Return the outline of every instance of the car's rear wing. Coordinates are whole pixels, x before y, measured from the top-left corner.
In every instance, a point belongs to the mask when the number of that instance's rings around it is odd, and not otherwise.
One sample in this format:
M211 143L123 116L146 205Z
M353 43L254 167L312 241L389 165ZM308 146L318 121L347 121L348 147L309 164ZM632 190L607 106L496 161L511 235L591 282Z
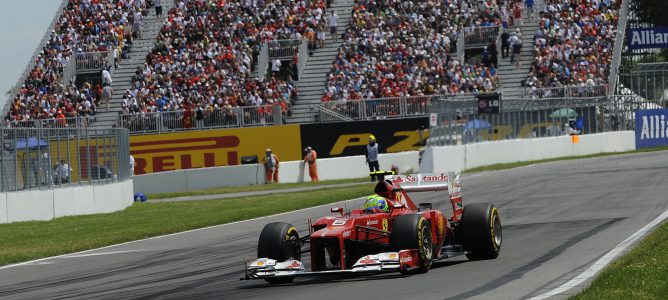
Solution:
M460 174L453 172L445 172L443 173L415 174L405 175L388 175L384 178L390 180L395 184L399 185L404 191L409 192L436 191L443 191L447 189L453 209L452 221L458 221L463 211L462 197L460 181Z
M431 191L442 191L446 190L454 192L460 192L459 175L453 172L444 172L442 173L414 174L406 175L386 175L385 178L391 180L394 184L398 184L400 187L408 192Z

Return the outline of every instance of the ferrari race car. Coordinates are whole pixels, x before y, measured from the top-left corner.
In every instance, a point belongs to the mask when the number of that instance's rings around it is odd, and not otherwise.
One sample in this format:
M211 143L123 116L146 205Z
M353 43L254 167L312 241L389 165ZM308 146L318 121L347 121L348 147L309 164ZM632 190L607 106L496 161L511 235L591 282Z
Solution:
M314 222L309 221L309 235L300 237L296 228L290 224L281 222L270 223L265 226L260 235L257 250L258 259L246 262L244 279L263 279L270 283L288 283L298 276L318 276L336 274L361 274L389 272L414 273L424 273L430 269L432 262L465 254L471 260L495 259L499 254L502 241L502 231L499 213L494 205L484 203L468 205L462 208L462 202L459 176L453 173L401 175L393 175L389 172L383 172L384 179L376 184L374 193L385 198L389 206L389 212L370 212L361 208L346 212L340 207L331 208L331 212L336 215L323 217ZM448 220L442 211L432 209L432 203L420 203L416 206L406 192L441 191L447 190L452 206L453 214ZM310 253L310 271L306 270L301 260L303 253Z

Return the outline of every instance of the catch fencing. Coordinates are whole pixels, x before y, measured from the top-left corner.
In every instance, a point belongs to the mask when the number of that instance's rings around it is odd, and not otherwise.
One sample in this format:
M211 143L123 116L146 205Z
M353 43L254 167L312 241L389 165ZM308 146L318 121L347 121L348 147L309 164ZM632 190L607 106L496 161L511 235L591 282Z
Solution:
M0 192L50 189L59 186L74 186L87 184L98 185L121 181L128 179L132 173L129 148L129 131L122 129L88 129L2 128L0 132Z
M436 126L431 126L429 144L438 146L449 145L457 145L488 141L570 135L576 135L625 130L635 130L635 110L665 108L668 104L664 101L649 101L637 96L627 96L620 95L616 96L580 99L574 98L544 99L534 101L520 100L504 100L502 105L503 109L499 114L478 113L477 101L436 101L429 111L437 114Z
M325 102L318 105L319 119L320 122L335 122L345 118L345 120L367 120L380 119L403 118L426 116L429 105L438 97L430 96L418 96L416 97L385 98L358 100L337 101Z

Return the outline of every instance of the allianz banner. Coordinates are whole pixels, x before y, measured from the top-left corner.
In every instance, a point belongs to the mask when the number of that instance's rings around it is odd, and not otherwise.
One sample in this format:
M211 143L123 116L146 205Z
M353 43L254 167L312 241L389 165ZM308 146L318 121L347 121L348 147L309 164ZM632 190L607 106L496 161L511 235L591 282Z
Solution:
M668 48L668 27L652 27L650 28L632 28L628 31L627 36L627 44L630 50L640 49L661 48Z
M364 146L368 144L369 136L374 134L380 147L380 153L389 153L405 151L418 150L423 147L419 144L428 137L428 131L423 129L429 128L428 117L407 119L394 119L332 123L306 124L301 124L301 135L302 149L309 146L316 150L319 158L361 155L365 153Z
M644 148L662 146L668 145L668 109L652 109L650 110L638 110L635 112L636 124L635 123L636 131L636 148Z

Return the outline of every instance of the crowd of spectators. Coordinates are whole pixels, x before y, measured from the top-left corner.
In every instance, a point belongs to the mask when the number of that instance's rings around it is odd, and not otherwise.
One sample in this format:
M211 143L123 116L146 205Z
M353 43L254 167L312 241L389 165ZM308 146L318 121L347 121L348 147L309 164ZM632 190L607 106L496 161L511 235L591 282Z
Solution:
M328 4L326 0L307 1L270 0L261 2L249 1L223 1L181 0L168 12L154 49L147 55L145 67L137 69L130 88L123 97L123 113L142 113L172 111L203 111L213 115L234 115L232 111L234 107L273 105L280 105L285 112L298 94L291 77L282 78L277 72L271 72L264 81L252 76L252 68L264 42L286 39L298 39L312 35L326 23L324 13Z
M530 89L547 88L556 88L564 86L592 87L607 84L608 78L613 57L613 51L619 16L619 6L621 1L605 0L545 0L546 7L540 13L540 26L533 39L535 50L534 60L525 85Z
M35 59L35 65L8 106L10 112L4 117L5 122L12 123L38 119L55 120L69 117L94 115L101 96L102 87L86 84L79 88L70 83L62 83L63 70L77 53L93 51L110 51L116 60L120 59L132 39L133 27L137 15L145 14L150 5L147 0L69 0L60 18L52 29L49 39Z
M440 94L474 93L492 91L497 87L496 65L479 63L463 64L455 58L458 36L466 28L501 25L505 5L500 5L495 1L400 1L378 0L357 0L353 6L352 19L343 36L344 43L340 49L327 76L324 102L335 100L355 100L359 99Z

